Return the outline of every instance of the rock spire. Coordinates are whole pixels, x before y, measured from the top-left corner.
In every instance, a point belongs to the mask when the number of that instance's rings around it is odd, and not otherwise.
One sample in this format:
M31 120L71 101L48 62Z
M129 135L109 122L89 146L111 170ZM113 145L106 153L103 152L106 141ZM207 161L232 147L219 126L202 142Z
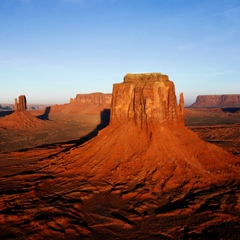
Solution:
M25 95L21 95L17 98L19 99L15 98L15 103L14 110L17 112L21 112L26 111L27 107L27 103Z

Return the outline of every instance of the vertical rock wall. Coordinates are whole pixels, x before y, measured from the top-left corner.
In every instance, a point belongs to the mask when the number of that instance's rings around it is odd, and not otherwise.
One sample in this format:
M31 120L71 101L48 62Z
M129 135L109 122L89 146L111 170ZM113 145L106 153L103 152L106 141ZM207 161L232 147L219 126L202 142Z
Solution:
M184 124L183 115L183 105L184 103L183 94L180 95L180 104L178 105L176 100L174 83L168 79L168 76L160 73L149 73L147 74L127 74L124 78L124 82L119 84L114 84L113 89L110 124L126 122L132 122L143 127L153 125L164 124L169 125Z

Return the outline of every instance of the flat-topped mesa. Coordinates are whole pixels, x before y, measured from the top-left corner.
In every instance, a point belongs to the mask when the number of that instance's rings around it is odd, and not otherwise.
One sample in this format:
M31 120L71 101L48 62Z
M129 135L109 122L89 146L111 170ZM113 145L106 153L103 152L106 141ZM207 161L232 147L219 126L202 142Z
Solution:
M27 103L25 95L21 95L17 98L19 99L15 98L15 102L14 109L16 112L21 112L26 111L27 107Z
M175 94L175 87L173 82L169 80L167 75L163 75L160 73L145 73L143 74L128 74L124 77L124 81L125 82L113 85L113 93L112 100L110 124L120 123L133 121L137 125L149 127L151 125L157 125L161 124L168 125L184 125L183 112L184 106L183 108L184 103L183 94L180 95L180 103L178 106Z
M240 107L240 94L225 94L221 95L198 95L195 102L189 107L204 108L211 108L209 107L216 108L229 108L234 107L232 108L239 107Z
M99 105L104 104L111 104L112 94L106 94L99 92L94 92L96 93L82 94L77 94L75 98L75 99L70 98L70 102L74 102L91 104L95 104Z

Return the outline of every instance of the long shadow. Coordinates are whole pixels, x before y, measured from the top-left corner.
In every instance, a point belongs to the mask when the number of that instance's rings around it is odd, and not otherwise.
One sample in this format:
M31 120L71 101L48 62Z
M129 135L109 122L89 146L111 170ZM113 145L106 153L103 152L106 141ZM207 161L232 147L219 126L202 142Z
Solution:
M220 109L224 112L234 113L238 111L239 109L240 111L240 107L233 107L231 108L222 108Z
M50 144L43 144L32 148L38 149L39 148L47 148L51 149L52 148L56 148L56 146L63 145L70 145L69 147L65 147L61 152L66 152L70 150L71 148L79 146L88 141L94 137L97 136L98 132L109 125L110 119L110 109L104 109L100 114L100 124L97 125L95 129L90 132L86 135L80 138L81 139L76 139L64 142L58 142ZM26 148L18 150L18 152L22 152L30 150L28 149L30 148ZM41 115L42 116L45 114Z
M51 110L51 107L49 106L45 108L45 112L41 115L40 115L36 117L42 120L49 120L49 114Z
M0 117L3 117L11 114L15 111L12 110L8 111L0 111Z
M105 110L101 111L100 116L101 119L100 124L97 125L95 129L88 134L78 140L81 142L84 141L85 142L96 136L100 130L104 128L109 125L110 119L110 109L103 109ZM81 144L83 143L79 143Z

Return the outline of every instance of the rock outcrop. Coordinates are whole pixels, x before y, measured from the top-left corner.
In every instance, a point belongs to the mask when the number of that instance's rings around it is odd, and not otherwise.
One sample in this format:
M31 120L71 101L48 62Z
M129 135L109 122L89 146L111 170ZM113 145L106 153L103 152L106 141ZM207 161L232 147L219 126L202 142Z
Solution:
M194 107L205 108L209 107L220 108L229 108L234 107L232 108L239 107L240 107L240 94L227 94L223 95L201 95L197 96L195 103L194 103L189 107Z
M142 127L148 127L151 125L167 124L166 125L178 124L183 125L183 106L184 102L183 98L183 94L181 94L179 106L177 104L174 85L173 82L169 80L167 75L163 75L160 73L153 73L149 74L127 74L124 78L124 83L114 84L113 89L113 95L111 111L111 124L127 122L132 121L136 124Z
M25 95L21 95L17 98L19 99L15 98L15 102L14 109L16 112L21 112L26 111L27 107L27 103Z

